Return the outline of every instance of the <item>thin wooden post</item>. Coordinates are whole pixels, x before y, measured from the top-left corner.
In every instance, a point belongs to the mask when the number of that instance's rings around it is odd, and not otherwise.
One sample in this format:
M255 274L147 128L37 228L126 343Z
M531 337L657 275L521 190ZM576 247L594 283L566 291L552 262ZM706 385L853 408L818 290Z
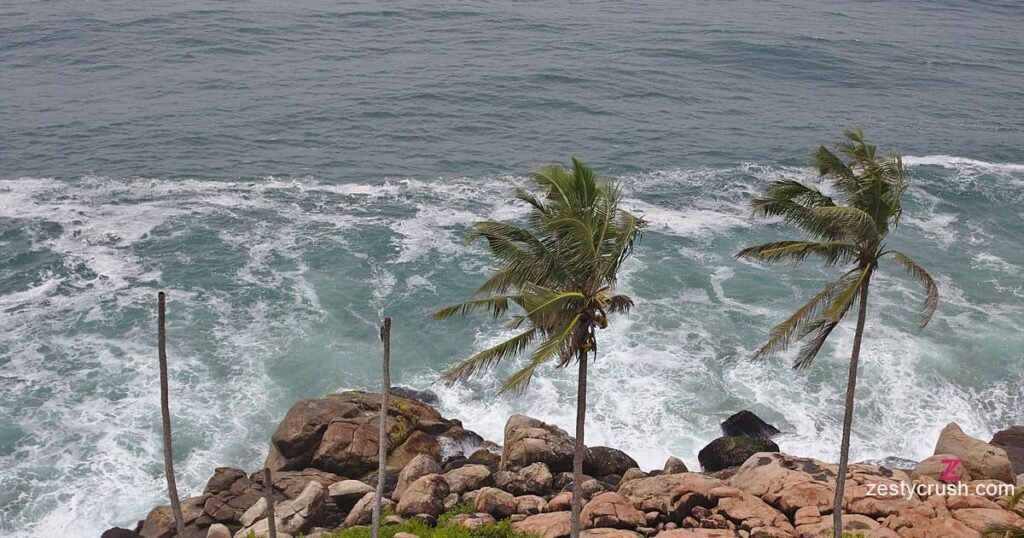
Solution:
M263 470L264 486L264 496L266 504L266 509L268 525L269 538L277 538L276 525L276 518L274 508L272 474L270 468L265 467Z
M173 460L171 422L169 406L169 395L166 344L165 315L165 305L166 297L164 292L158 292L158 343L160 378L161 400L165 472L172 512L174 517L178 536L184 537L184 523L178 494L173 466Z
M371 538L379 538L381 507L386 477L387 439L387 420L389 405L390 383L389 363L390 357L390 344L391 318L386 316L380 329L380 337L383 344L383 383L380 414L379 435L378 468L376 489L372 511L372 519Z

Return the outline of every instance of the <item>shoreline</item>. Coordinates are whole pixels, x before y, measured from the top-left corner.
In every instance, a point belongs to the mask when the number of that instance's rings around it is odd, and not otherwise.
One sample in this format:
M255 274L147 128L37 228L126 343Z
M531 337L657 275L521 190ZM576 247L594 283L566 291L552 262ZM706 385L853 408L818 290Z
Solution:
M595 538L722 536L814 537L831 528L831 506L836 470L835 464L781 453L770 439L779 431L750 412L740 411L722 424L723 435L700 451L701 472L691 472L683 461L671 456L663 468L644 473L627 453L612 447L589 446L585 463L583 528ZM501 445L464 428L460 420L445 418L427 402L431 393L396 389L389 406L385 507L395 512L385 524L414 520L430 525L451 509L466 513L445 516L445 525L461 525L471 529L508 520L514 530L549 538L567 536L573 438L560 428L523 415L509 417ZM980 531L992 524L1024 525L1024 506L1009 508L1005 498L1015 485L1024 487L1024 426L1014 426L995 436L1009 443L1005 448L974 439L950 423L939 436L935 455L908 469L858 463L849 468L843 524L864 536L981 536ZM324 538L367 523L376 481L380 395L357 390L296 402L272 434L265 466L272 471L278 532ZM200 496L182 500L187 538L240 538L267 530L262 473L221 467L216 469ZM176 535L169 506L156 506L134 530L103 537L169 538ZM951 456L963 461L958 481L949 481L942 459Z

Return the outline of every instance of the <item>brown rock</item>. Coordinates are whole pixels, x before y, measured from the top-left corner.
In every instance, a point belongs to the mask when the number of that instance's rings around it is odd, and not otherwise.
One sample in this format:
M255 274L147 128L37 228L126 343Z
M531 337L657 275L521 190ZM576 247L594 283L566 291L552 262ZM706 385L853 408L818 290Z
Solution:
M794 513L797 509L812 505L822 511L830 511L833 502L836 471L836 466L805 458L799 458L779 453L759 453L747 460L730 480L729 484L758 497L784 513Z
M450 491L459 494L492 485L494 481L492 474L489 468L483 465L475 464L470 464L448 472L442 475L449 485Z
M666 462L663 469L664 474L678 474L688 472L688 470L684 462L678 458L670 456Z
M432 474L421 477L413 482L403 494L397 506L397 514L408 517L422 514L428 514L436 517L444 512L444 499L450 493L448 484L442 476L437 474Z
M993 479L1012 484L1016 479L1009 459L1005 450L997 446L993 446L978 439L968 436L954 423L950 423L941 432L935 448L935 454L952 454L963 461L963 466L974 479Z
M476 512L488 513L499 519L507 518L517 512L518 507L515 497L509 493L493 487L485 487L480 490L475 497L474 502L474 507Z
M515 471L536 462L544 463L552 472L571 471L574 449L574 441L563 429L523 415L514 415L507 421L504 432L504 440L501 466L503 470Z
M646 478L650 476L649 474L644 472L638 468L631 468L626 471L622 476L617 487L621 489L624 484L629 481L639 478ZM672 473L665 473L668 474L674 474Z
M352 403L332 398L321 399L301 400L293 405L272 435L272 443L284 461L284 465L272 470L283 470L306 467L310 457L320 442L323 434L327 427L332 421L355 416L359 411L358 406Z
M899 538L896 533L880 525L877 521L862 515L842 515L843 530L861 534L867 537L876 538ZM821 518L820 523L809 525L803 525L796 528L797 535L801 538L819 538L823 536L831 536L833 521L831 514Z
M441 469L434 456L424 454L420 454L412 459L399 474L398 480L394 491L392 495L393 499L400 500L402 495L411 483L423 476L430 474L439 474Z
M339 502L346 503L356 502L368 493L375 492L374 488L360 481L354 480L342 480L329 485L328 490L328 496Z
M1003 430L996 433L990 443L995 446L1002 448L1007 454L1013 467L1014 473L1020 474L1024 474L1024 426L1018 425Z
M146 517L139 532L144 538L169 538L176 534L176 525L169 505L154 507ZM181 505L182 514L185 525L187 526L203 515L205 502L208 497L204 496L194 497L182 500Z
M638 467L637 462L623 451L614 448L599 446L587 448L583 466L583 472L591 476L600 477L611 475L622 475L627 469Z
M595 496L583 508L581 514L581 528L588 529L603 527L628 529L640 527L646 525L646 519L644 513L634 508L629 499L617 493L609 492Z
M548 502L546 511L553 512L571 510L572 496L572 492L567 491L559 493L550 500Z
M664 514L678 512L680 508L679 503L685 497L693 502L698 497L706 499L708 492L717 487L726 484L720 480L695 473L683 473L671 475L660 475L647 478L639 478L627 482L619 488L619 493L628 498L633 505L644 512L655 511ZM690 493L695 495L686 497Z
M759 498L749 494L742 493L738 496L731 496L719 499L717 510L723 515L734 522L745 530L751 530L755 528L767 527L772 528L791 534L795 531L786 516L773 508Z
M496 467L500 465L501 457L500 455L486 448L477 448L469 457L470 462L489 466L490 467Z
M656 538L734 538L738 535L734 530L716 529L688 528L676 529L662 531L656 535Z
M1024 519L1013 512L1000 509L976 508L969 508L967 509L953 510L952 514L954 518L975 531L982 531L988 527L994 525L1014 525L1019 526L1024 525Z
M350 527L369 524L372 519L373 500L375 495L371 492L366 494L363 498L358 501L347 516L344 522L344 527ZM381 505L382 512L387 511L395 510L395 503L389 499L383 497Z
M516 508L517 513L527 515L532 515L545 512L547 511L547 502L542 497L535 495L524 495L515 497L517 509Z
M513 528L518 531L527 533L544 538L562 538L570 535L570 528L571 512L565 511L560 512L554 512L530 516L521 521L513 523Z
M387 470L393 472L397 472L401 470L418 455L428 455L435 459L439 459L441 454L441 446L438 440L431 436L421 431L417 430L412 432L407 439L390 453L387 459Z
M232 538L229 528L222 524L218 523L210 526L207 532L206 538Z
M581 538L639 538L640 535L636 532L622 529L608 528L593 528L591 529L582 530L580 533Z
M923 475L941 482L947 468L947 464L942 460L959 459L957 456L950 454L936 454L925 459L918 463L914 468L911 475L914 479L920 479ZM960 476L960 480L946 482L968 481L973 480L969 470L960 465L956 473Z

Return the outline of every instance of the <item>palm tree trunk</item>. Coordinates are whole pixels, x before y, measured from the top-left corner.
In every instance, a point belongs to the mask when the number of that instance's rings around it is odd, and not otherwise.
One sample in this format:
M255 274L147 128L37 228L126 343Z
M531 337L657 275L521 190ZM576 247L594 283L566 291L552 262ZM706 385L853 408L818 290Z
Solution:
M268 525L269 538L277 538L276 525L276 517L274 509L273 489L272 474L270 468L264 467L264 497L266 505L266 509Z
M587 375L588 355L586 351L581 350L579 354L579 365L576 422L575 442L573 468L573 488L570 538L578 538L580 533L580 518L582 503L582 488L583 466L586 450L584 440L587 388Z
M184 523L174 475L171 424L169 405L169 395L166 344L165 315L165 301L166 297L164 292L158 292L158 346L161 396L161 406L163 437L165 472L172 512L176 523L177 536L184 537Z
M840 457L833 507L833 526L834 536L838 538L842 536L842 506L848 465L850 441L860 352L866 317L868 293L871 274L870 271L866 276L861 290L858 317L848 376L848 383L846 395Z
M377 482L372 511L372 519L371 538L379 538L381 506L384 491L386 475L387 443L388 438L387 431L387 419L389 406L390 378L389 370L391 318L386 316L380 329L380 336L383 343L383 382L380 417L379 434L379 441Z

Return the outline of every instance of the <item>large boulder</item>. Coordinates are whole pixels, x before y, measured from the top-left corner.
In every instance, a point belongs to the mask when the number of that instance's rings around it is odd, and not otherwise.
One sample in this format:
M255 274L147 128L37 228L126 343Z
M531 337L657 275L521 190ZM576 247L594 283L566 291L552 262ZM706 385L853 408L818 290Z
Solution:
M962 460L962 464L974 480L987 479L993 479L1012 484L1016 482L1015 475L1006 451L1002 448L988 444L981 440L969 436L961 430L957 424L951 422L942 431L936 444L935 454L951 454Z
M529 465L517 471L500 471L494 475L494 481L496 486L514 495L545 495L553 488L554 478L547 466L543 463L538 462Z
M818 508L822 512L831 511L834 495L837 466L806 458L801 458L779 453L759 453L749 458L729 480L729 484L747 493L760 497L766 502L784 513L795 513L798 509L809 506Z
M439 399L436 393L430 390L420 390L409 387L401 386L392 386L390 394L392 395L417 400L424 403L433 405L439 403Z
M503 470L516 471L533 463L542 462L553 472L571 471L574 451L574 440L564 430L536 419L520 415L513 415L506 423L504 431L504 440L501 464Z
M530 516L512 525L515 530L521 532L544 538L562 538L570 535L571 512L565 511L553 512Z
M681 519L695 506L705 506L711 490L726 485L722 480L696 473L682 473L669 475L659 475L646 478L637 478L624 483L618 489L618 493L629 499L633 506L645 513L650 512L657 512L663 515L672 515Z
M608 492L596 496L583 507L581 514L581 528L585 529L605 527L631 529L643 526L647 523L644 513L635 508L629 499L618 493Z
M741 465L754 454L761 452L778 452L779 448L775 443L767 439L762 439L747 437L720 437L711 442L698 453L698 459L704 471L711 472Z
M744 410L729 417L720 425L724 436L729 437L738 437L742 436L756 438L768 439L780 433L778 429L764 421L752 412Z
M952 476L947 476L949 466L947 462L958 459L955 455L949 454L936 454L925 459L918 463L914 468L911 475L915 480L919 480L923 477L927 477L940 482L966 482L973 479L969 470L962 468L962 465L958 465Z
M344 521L344 526L346 528L355 526L366 525L370 523L372 518L372 511L375 494L371 492L364 495L354 506L350 511ZM395 503L386 497L382 499L381 508L382 512L395 510Z
M422 454L417 456L406 465L398 475L398 480L391 498L397 501L400 500L402 495L412 482L420 478L429 474L441 474L441 468L436 459L430 455Z
M622 475L627 470L638 466L636 461L623 451L608 447L598 446L596 447L591 447L587 450L583 465L583 472L591 476L598 477L602 477L610 475Z
M152 509L147 516L138 532L145 538L170 538L176 534L176 527L173 514L169 505L162 505ZM198 535L199 531L194 523L205 514L203 508L208 496L203 496L188 498L181 501L181 510L187 534Z
M684 462L675 456L670 456L667 460L663 468L663 474L676 474L689 472ZM623 475L623 479L625 479L625 475Z
M374 492L375 488L360 481L354 480L343 480L331 484L328 488L328 496L337 502L343 504L353 504L362 498L368 493Z
M478 492L474 500L474 507L476 512L489 514L499 519L504 519L516 513L518 509L518 504L516 498L511 494L497 488L489 487L485 487Z
M1018 474L1024 474L1024 426L1017 425L1003 430L996 433L990 443L994 446L1002 448L1007 454L1013 467L1014 473Z
M449 486L442 475L431 474L419 478L408 487L403 494L397 506L397 513L402 516L409 517L421 514L427 514L436 517L445 511L444 501L450 492Z
M132 530L116 527L104 531L100 538L142 538L142 536L136 532Z
M442 475L447 482L452 493L460 494L494 484L494 479L489 468L483 465L474 464L470 464L450 471Z
M312 467L349 477L363 477L377 468L381 394L350 391L319 399L298 401L289 411L272 436L271 449L265 465L275 471L295 470ZM390 401L386 423L387 437L388 468L397 472L419 453L428 453L439 459L441 435L460 426L458 422L443 419L438 412L423 402L395 394Z
M294 499L275 504L275 525L280 535L294 536L309 530L320 523L323 519L326 503L326 488L317 481L309 481L301 493ZM268 517L264 517L249 526L243 527L234 534L235 538L244 538L252 533L257 536L264 535L269 531Z

